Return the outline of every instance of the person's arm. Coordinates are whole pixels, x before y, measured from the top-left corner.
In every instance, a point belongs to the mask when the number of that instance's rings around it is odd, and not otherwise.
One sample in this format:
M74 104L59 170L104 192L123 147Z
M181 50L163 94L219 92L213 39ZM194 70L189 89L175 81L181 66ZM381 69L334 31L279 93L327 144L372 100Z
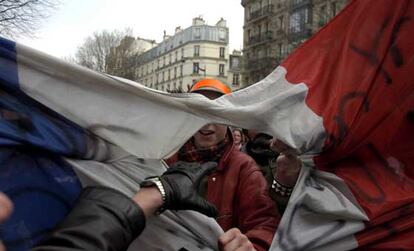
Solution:
M82 250L117 251L124 251L135 238L141 233L145 226L145 219L157 212L160 208L177 210L182 209L195 210L210 216L216 215L217 211L214 206L209 203L197 194L196 189L202 177L215 168L216 164L211 162L201 165L183 163L171 168L161 176L155 178L159 181L160 186L147 180L144 187L131 199L120 192L111 188L97 187L85 188L72 210L63 221L45 240L31 251L78 251Z
M291 194L299 176L301 170L302 164L300 160L297 156L297 151L276 138L275 138L270 141L270 148L275 152L279 153L278 157L271 160L269 164L272 171L273 180L271 182L270 192L271 196L276 202L278 206L280 212L282 215L289 201Z
M38 246L32 251L53 251L102 250L126 250L130 242L141 233L145 226L145 211L149 212L159 207L162 202L157 204L155 199L152 205L148 204L144 205L144 210L135 202L120 192L111 188L99 187L89 187L84 190L77 201L75 206L72 210L50 235ZM142 191L137 194L148 194L160 196L156 188L152 188L153 191Z
M238 211L238 223L240 231L244 233L257 251L264 251L269 249L280 220L280 216L275 204L268 194L268 186L266 181L259 169L253 161L248 161L240 174L240 188L237 195L238 197L237 207Z

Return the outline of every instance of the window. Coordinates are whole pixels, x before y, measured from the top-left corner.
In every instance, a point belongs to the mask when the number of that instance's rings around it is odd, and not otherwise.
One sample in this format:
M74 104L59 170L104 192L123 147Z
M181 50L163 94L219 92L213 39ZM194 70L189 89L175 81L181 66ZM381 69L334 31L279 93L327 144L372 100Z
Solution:
M237 57L231 57L231 61L230 62L231 64L231 68L239 68L240 63L239 62L239 58Z
M201 38L201 32L200 28L195 28L194 34L194 38L197 39Z
M309 17L309 9L307 8L303 8L293 13L290 17L290 32L293 33L299 33L305 31L306 27L304 26L310 22Z
M222 29L220 29L219 32L219 40L222 41L226 41L226 30Z
M322 26L327 23L328 17L328 15L326 5L324 5L320 7L319 14L319 20L318 25L321 26Z
M239 85L239 81L240 75L238 73L234 73L233 75L233 79L232 83L234 86L238 86Z
M184 57L184 48L182 48L181 51L181 59L185 58Z
M177 67L174 67L174 80L177 76Z
M165 76L164 72L165 74L164 70L162 73L162 77L161 82L164 82L164 74Z
M278 17L279 19L279 29L283 30L284 28L284 16L280 16Z
M222 58L226 57L225 56L225 47L220 47L219 57Z
M183 74L183 65L180 65L180 78Z
M175 63L177 61L178 57L178 51L175 51Z
M194 57L198 57L200 54L200 46L198 45L194 45Z
M169 68L168 71L168 77L167 75L168 79L169 81L170 79L170 72L171 72Z
M197 62L193 63L193 72L194 74L198 74L199 72L199 64L200 63Z
M219 64L219 74L220 76L224 76L224 64Z
M337 6L336 2L332 2L331 5L332 16L335 16L337 13Z
M172 56L170 52L169 57L169 64L171 64L172 60Z
M280 43L278 45L278 52L277 53L279 57L282 57L283 53L283 45L284 44Z

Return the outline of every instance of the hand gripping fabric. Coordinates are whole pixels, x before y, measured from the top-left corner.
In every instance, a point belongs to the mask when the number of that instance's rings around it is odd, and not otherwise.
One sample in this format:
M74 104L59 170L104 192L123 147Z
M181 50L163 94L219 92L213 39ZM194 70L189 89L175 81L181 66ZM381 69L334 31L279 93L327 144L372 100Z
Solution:
M214 205L213 205L200 196L197 192L201 181L204 176L211 172L217 167L217 163L213 162L208 162L203 164L184 162L179 162L175 163L163 174L159 178L165 190L165 201L163 207L164 209L177 210L194 210L204 214L210 217L216 217L218 213ZM146 182L151 180L147 180L141 183L141 186L149 186Z

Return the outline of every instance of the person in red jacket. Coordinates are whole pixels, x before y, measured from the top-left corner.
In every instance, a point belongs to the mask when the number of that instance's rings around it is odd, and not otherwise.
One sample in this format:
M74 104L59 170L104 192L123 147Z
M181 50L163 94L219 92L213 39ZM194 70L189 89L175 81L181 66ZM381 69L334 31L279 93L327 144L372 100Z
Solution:
M166 161L170 164L179 161L195 162L202 163L210 161L219 162L216 170L205 179L200 191L208 201L215 205L219 213L217 221L226 233L220 237L219 243L224 251L241 250L252 250L263 251L269 249L279 222L280 218L276 205L268 195L267 183L259 168L253 159L246 154L237 150L234 145L231 132L226 125L212 124L207 124L200 129L175 155ZM210 79L205 79L198 82L191 88L190 92L202 94L211 100L231 92L229 88L218 80Z

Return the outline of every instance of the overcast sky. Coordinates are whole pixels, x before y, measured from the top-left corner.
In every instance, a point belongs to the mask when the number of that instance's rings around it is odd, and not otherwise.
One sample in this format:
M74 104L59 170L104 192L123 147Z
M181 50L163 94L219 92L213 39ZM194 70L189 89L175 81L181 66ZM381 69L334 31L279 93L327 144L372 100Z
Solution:
M242 48L243 7L240 0L120 0L61 0L61 6L42 24L42 28L38 31L34 39L23 38L16 40L19 42L52 55L59 57L73 55L78 47L86 37L95 31L121 29L128 27L132 28L135 36L161 41L164 29L169 34L173 34L176 26L186 28L190 26L193 17L202 16L208 25L213 25L222 17L226 20L230 35L230 50Z

